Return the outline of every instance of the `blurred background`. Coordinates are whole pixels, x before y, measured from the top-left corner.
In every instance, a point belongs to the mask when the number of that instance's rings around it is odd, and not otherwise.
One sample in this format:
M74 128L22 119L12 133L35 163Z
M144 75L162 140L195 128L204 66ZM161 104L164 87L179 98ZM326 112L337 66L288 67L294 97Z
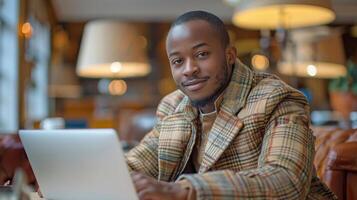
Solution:
M165 50L165 39L171 23L178 15L190 10L205 10L213 13L223 19L229 31L231 43L238 49L238 57L253 70L276 74L292 86L303 92L311 104L312 124L317 127L323 126L347 129L357 128L357 0L230 0L43 0L0 0L0 133L4 135L16 134L19 129L52 128L115 128L123 140L134 146L155 123L155 109L162 97L175 90L176 86L172 79L169 65Z
M152 123L148 118L154 111L161 98L175 89L165 51L165 38L171 22L179 15L190 10L208 10L224 20L229 31L231 42L238 50L238 57L254 70L274 73L306 95L310 102L313 114L313 123L320 124L338 123L342 126L355 126L356 116L350 113L356 109L356 105L345 108L348 101L356 102L356 97L349 97L357 92L356 68L357 54L357 0L311 1L307 4L302 1L268 1L264 5L258 1L228 0L180 1L138 0L51 0L0 0L0 133L12 133L20 129L39 128L44 119L51 124L49 118L62 118L61 126L77 128L96 128L109 127L114 128L125 135L127 131L127 125L137 111L146 113L139 123ZM301 6L296 9L290 5ZM340 104L340 98L346 102Z

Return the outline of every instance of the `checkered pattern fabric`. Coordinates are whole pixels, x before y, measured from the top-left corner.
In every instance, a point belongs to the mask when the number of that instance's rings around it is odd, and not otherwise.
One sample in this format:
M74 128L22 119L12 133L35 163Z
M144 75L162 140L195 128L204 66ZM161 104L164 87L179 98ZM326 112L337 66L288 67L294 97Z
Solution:
M181 91L175 91L164 98L158 107L157 113L158 123L151 132L146 135L139 145L128 153L126 157L130 169L144 173L163 181L176 181L184 179L191 183L196 192L196 199L335 199L334 195L317 177L313 166L314 148L314 138L309 127L309 107L305 98L301 93L286 84L273 75L253 72L237 60L233 72L231 81L225 92L218 115L209 134L199 171L195 174L182 174L189 159L198 133L194 121L198 115L196 108L192 107L188 98Z

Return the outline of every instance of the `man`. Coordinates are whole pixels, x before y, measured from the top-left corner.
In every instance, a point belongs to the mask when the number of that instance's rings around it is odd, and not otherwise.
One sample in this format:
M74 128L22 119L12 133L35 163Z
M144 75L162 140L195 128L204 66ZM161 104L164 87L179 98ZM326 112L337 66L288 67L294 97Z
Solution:
M184 14L176 19L167 35L166 48L173 77L179 89L165 97L158 106L157 113L158 123L139 145L127 154L128 165L132 171L132 178L140 199L237 199L241 198L258 199L322 199L335 198L332 192L316 177L313 165L314 149L314 138L309 127L309 109L305 97L273 75L253 72L236 59L236 49L229 45L229 38L223 23L218 17L203 11L193 11Z

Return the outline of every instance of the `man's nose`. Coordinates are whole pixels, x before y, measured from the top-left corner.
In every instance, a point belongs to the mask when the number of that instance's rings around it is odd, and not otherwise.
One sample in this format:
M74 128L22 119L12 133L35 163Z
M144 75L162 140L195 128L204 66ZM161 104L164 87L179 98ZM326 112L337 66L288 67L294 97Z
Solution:
M199 70L199 68L197 64L194 60L190 59L189 58L185 64L184 69L184 75L187 76L191 76L197 74Z

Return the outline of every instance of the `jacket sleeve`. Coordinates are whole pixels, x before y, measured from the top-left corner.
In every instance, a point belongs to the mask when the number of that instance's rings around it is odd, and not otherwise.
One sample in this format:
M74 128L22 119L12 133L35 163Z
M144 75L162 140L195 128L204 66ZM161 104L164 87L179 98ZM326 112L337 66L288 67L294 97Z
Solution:
M173 92L175 93L170 94L164 98L160 103L157 109L156 114L156 118L157 122L153 129L143 138L139 145L138 145L126 154L126 161L130 172L131 171L137 171L153 177L157 178L159 173L158 164L158 154L159 138L161 126L161 121L176 108L177 104L182 99L182 95L177 95L178 92Z
M196 191L197 199L280 199L305 199L309 190L313 171L314 143L314 137L309 128L309 110L305 98L298 94L295 96L286 96L282 99L279 92L275 92L268 98L266 106L267 123L258 162L258 167L251 170L239 171L225 170L208 172L203 174L183 175L178 180L185 179L190 181Z
M148 133L142 140L139 145L134 148L127 153L126 156L126 161L130 172L131 171L137 171L153 177L156 178L158 175L158 148L159 132L157 127L154 127L153 130Z

